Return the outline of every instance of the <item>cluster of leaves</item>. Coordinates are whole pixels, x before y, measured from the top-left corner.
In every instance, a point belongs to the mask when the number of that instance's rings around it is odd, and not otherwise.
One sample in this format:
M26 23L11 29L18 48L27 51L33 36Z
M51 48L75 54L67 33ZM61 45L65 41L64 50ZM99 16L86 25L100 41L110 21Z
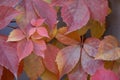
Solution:
M119 43L115 37L109 35L104 37L103 36L106 28L105 23L106 16L111 12L108 6L108 0L0 0L0 29L5 28L12 20L16 21L18 27L12 30L8 36L0 35L0 79L3 80L13 80L15 76L16 80L24 70L30 79L31 80L36 80L39 76L43 80L60 80L65 74L65 80L119 80L120 78L118 75L120 75L120 50ZM61 21L61 20L57 19L57 13L61 8L61 13L59 12L63 22L65 22L68 26L62 26L58 28L56 23ZM5 76L9 76L9 78L8 77Z

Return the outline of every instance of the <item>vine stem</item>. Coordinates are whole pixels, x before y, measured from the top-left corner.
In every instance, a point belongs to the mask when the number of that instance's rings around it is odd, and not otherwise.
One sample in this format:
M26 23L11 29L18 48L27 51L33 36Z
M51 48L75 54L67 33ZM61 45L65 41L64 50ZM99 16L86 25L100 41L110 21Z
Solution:
M80 47L80 59L81 61L82 52L84 41L84 36L82 36L84 35L80 36L81 40Z

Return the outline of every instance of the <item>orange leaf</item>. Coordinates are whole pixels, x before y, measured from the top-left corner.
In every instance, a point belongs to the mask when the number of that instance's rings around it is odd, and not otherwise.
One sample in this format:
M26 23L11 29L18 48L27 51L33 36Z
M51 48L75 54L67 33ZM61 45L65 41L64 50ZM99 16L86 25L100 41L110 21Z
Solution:
M42 25L45 20L46 19L36 19L38 20L32 19L31 22L32 25L38 27Z
M80 56L80 46L78 45L74 45L72 46L66 47L59 51L58 56L57 54L56 61L58 66L59 72L61 74L59 74L61 78L64 74L68 73L75 67L79 60Z
M120 48L117 46L119 45L118 41L115 37L111 36L108 36L104 37L104 38L100 43L98 51L98 54L96 55L96 59L109 60L116 60L120 58Z
M62 43L66 45L72 45L79 44L79 42L73 39L66 36L62 34L57 33L59 34L56 35L56 39Z
M41 39L44 37L42 36L41 36L36 32L31 36L32 40L36 40Z
M7 41L19 41L25 38L25 34L19 29L14 29L10 34Z

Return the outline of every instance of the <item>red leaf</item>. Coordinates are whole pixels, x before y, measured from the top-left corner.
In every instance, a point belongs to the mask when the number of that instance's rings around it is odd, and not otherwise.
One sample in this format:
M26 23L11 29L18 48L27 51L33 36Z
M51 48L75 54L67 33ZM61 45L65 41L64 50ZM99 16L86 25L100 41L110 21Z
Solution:
M30 23L32 19L36 19L41 18L45 19L45 23L47 23L51 29L52 28L53 28L56 23L56 12L50 5L45 2L41 0L23 0L22 2L18 7L19 10L25 13L20 14L22 15L17 18L17 23L21 26L19 27L24 28L29 25L31 26Z
M44 27L38 27L37 30L37 32L40 36L49 38L48 32L46 28Z
M87 73L82 69L83 68L77 65L78 66L74 69L76 70L74 70L70 73L68 74L69 80L87 80Z
M0 0L0 7L1 5L13 7L17 4L19 0Z
M86 0L53 0L53 5L58 5L62 6L62 15L63 19L67 24L69 26L69 30L68 33L76 30L81 28L85 25L86 25L88 21L90 18L91 17L96 20L102 23L103 22L105 22L105 18L108 14L109 10L108 4L108 0L92 0L94 1ZM101 15L98 15L99 14Z
M85 0L88 7L90 11L91 15L92 18L102 23L104 23L107 15L108 15L109 10L108 1L109 0L95 0L91 1L89 0ZM99 14L99 15L98 16L98 14Z
M32 2L33 4L32 0L22 0L22 1L17 7L17 9L22 12L24 13L22 13L16 18L17 24L18 24L20 28L24 30L27 26L32 26L30 22L31 22L32 19L37 19L37 17L36 12L35 14L32 4L33 6Z
M43 18L45 18L45 23L47 23L49 25L50 29L53 29L54 25L57 23L56 18L57 18L56 11L53 9L55 8L53 8L47 3L42 0L33 0L33 6L37 14L38 15Z
M45 51L47 47L46 48L46 44L44 40L34 40L33 42L34 48L34 52L35 54L44 58L44 51Z
M33 50L33 44L31 40L28 40L24 39L20 41L19 41L17 45L17 49L19 60L20 61L24 58L28 56L30 53L31 55L31 53Z
M47 47L46 51L45 49L45 54L44 63L47 69L52 72L56 74L58 74L58 70L57 65L55 61L57 54L59 50L58 48L52 45L48 44Z
M19 63L16 49L16 43L10 43L6 42L7 38L6 36L1 36L0 34L0 65L3 66L8 69L13 73L16 78L17 76L18 65Z
M35 33L36 32L36 28L29 28L28 33L29 37Z
M83 49L82 52L81 60L81 64L84 70L85 71L89 74L93 75L99 68L101 68L102 65L103 67L103 62L102 61L96 60L88 55L86 51Z
M60 51L59 52L56 58L56 60L58 67L60 75L61 78L64 74L68 73L75 67L79 60L80 56L80 46L78 45L74 45L72 46L66 47L64 48Z
M1 10L0 17L0 29L2 29L8 25L12 19L18 15L20 13L18 11L11 7L4 6L0 6L0 12Z
M92 77L91 75L91 80L119 80L118 77L117 75L116 77L116 74L110 70L107 70L103 68L99 69Z
M0 80L1 80L1 77L3 72L3 68L0 64Z
M93 75L96 71L97 70L102 66L103 66L103 62L99 60L95 60L94 58L98 52L98 47L100 43L100 40L95 38L89 38L85 40L83 48L81 52L82 52L81 55L82 53L81 58L81 64L84 70L85 71L89 74Z
M45 20L46 19L36 19L38 20L32 19L31 22L32 25L37 27L42 25Z
M10 71L5 68L4 67L2 78L1 76L1 80L14 80L14 76Z
M85 40L84 47L85 51L89 54L89 56L95 57L98 52L98 48L100 43L100 40L96 38L89 38Z
M84 0L72 0L74 1L70 1L72 2L70 3L65 6L63 6L62 11L62 15L63 19L67 24L69 28L68 31L68 33L75 31L78 29L82 28L85 24L86 25L90 17L89 11L86 5L85 4Z
M46 28L44 27L37 27L35 28L31 27L30 29L29 27L28 34L30 38L31 34L33 38L34 36L34 39L37 33L38 40L39 39L45 37L49 38L48 32ZM37 39L37 38L36 37L36 39Z
M18 77L22 74L24 65L24 62L22 60L19 64L18 71Z

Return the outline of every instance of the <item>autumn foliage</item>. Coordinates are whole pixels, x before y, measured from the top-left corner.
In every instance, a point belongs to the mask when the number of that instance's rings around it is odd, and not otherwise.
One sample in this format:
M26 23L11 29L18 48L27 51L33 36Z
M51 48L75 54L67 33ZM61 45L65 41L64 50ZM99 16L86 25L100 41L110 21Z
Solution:
M106 16L110 14L111 10L109 7L108 0L0 0L0 29L3 30L3 28L8 27L13 28L9 35L7 36L0 34L0 80L14 80L14 78L18 79L24 70L30 80L37 80L39 76L43 80L59 80L62 78L65 80L120 80L120 49L118 40L114 37L110 35L104 36L104 33L106 29ZM17 26L16 28L7 25L12 22L16 22Z

